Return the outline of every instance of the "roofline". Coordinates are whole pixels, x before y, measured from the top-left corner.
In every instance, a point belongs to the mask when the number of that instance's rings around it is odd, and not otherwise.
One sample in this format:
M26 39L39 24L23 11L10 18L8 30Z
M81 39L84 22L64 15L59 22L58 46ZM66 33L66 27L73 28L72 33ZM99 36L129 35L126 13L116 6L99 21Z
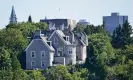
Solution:
M34 39L30 43L27 48L24 50L27 51L28 48L31 46L32 43L34 42L35 40L41 40L47 47L50 50L53 51L53 50L52 50L49 48L48 44L44 41L42 39ZM53 48L54 49L54 48ZM55 51L55 50L54 51Z
M49 38L48 40L50 40L55 33L57 33L57 34L62 40L66 45L68 45L65 41L59 34L56 30L55 30Z

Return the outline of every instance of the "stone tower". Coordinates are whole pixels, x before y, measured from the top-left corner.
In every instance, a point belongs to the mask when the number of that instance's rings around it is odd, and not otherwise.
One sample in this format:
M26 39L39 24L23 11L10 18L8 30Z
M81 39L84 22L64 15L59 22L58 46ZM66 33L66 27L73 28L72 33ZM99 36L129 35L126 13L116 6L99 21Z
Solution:
M8 23L12 24L17 23L17 18L15 13L14 6L12 6L12 9L10 17L10 22Z

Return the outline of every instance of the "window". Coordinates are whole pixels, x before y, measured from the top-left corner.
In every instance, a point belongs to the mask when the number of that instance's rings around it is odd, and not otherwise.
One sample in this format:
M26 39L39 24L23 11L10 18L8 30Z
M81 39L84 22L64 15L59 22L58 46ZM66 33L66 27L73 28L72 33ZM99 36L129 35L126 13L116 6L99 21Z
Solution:
M35 61L32 61L31 63L31 67L34 68L35 66Z
M69 41L69 36L65 37L68 39L65 40Z
M45 57L45 51L41 51L41 57Z
M72 48L69 48L69 54L72 54Z
M31 51L31 57L34 58L36 57L35 52L36 51Z
M46 63L42 62L41 63L41 64L42 69L45 65L44 64Z
M54 40L54 44L58 44L58 40L55 36Z
M72 64L72 60L69 60L69 64Z
M62 48L58 48L57 51L57 56L63 56L63 49Z

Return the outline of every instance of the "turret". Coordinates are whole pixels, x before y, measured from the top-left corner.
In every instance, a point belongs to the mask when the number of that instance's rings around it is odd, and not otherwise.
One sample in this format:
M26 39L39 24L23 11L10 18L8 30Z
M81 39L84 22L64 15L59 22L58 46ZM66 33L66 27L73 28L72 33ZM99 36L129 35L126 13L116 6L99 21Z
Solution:
M10 17L10 23L12 24L17 23L17 18L15 13L14 6L12 6L12 9Z

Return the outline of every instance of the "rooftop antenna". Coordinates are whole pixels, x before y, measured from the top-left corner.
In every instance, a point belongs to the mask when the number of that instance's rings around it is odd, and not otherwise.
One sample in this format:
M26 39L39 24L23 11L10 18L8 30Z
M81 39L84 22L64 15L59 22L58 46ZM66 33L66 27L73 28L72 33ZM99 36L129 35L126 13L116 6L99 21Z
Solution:
M60 7L58 10L58 18L61 18L59 17L60 15Z

